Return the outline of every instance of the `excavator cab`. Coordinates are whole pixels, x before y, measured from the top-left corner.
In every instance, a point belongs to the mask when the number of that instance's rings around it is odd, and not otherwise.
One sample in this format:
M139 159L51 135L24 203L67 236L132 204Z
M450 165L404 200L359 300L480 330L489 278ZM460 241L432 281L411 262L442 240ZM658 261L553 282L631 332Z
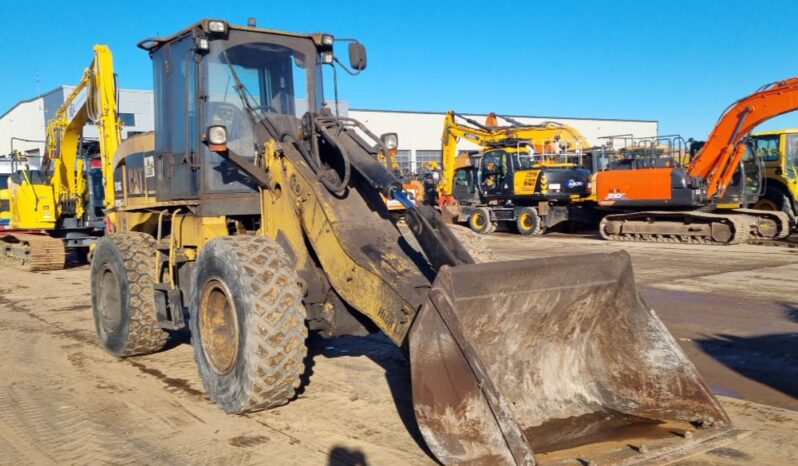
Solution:
M92 304L99 341L112 354L122 357L159 351L167 344L167 332L188 326L200 375L210 398L228 413L244 413L291 402L301 382L308 330L328 337L380 330L410 356L414 409L423 436L434 455L445 464L556 464L579 459L622 463L678 457L714 445L730 435L728 417L653 311L647 307L636 290L629 255L620 253L477 264L479 250L455 234L432 207L410 202L386 160L392 145L356 120L336 115L323 105L322 67L335 65L334 38L326 34L303 35L204 20L172 36L145 40L139 45L150 52L155 67L156 135L127 140L116 155L116 210L111 233L99 241L91 267ZM360 72L367 64L362 44L350 41L350 71ZM383 199L398 201L406 208L407 232L398 225Z

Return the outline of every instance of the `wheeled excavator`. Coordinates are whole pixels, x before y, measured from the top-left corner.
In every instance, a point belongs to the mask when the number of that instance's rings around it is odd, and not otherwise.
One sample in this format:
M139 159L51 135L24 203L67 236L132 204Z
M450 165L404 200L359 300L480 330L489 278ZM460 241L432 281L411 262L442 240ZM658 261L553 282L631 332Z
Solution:
M761 152L748 150L748 135L761 123L776 116L798 109L798 77L765 85L754 93L735 102L724 111L709 137L697 151L686 166L667 156L633 161L623 167L596 172L594 182L595 198L600 208L611 211L600 222L600 233L605 239L618 240L712 244L734 244L753 239L782 239L790 233L790 217L784 212L744 208L747 204L756 202L756 192L752 199L745 183L753 183L758 191L761 180ZM744 161L746 153L754 159Z
M117 96L112 54L106 45L97 45L94 49L94 59L75 88L67 97L48 124L45 155L41 170L19 169L8 179L11 229L0 235L0 260L24 269L35 271L59 269L64 268L67 249L75 249L80 257L87 257L91 246L104 231L104 199L113 189L112 183L105 184L103 178L104 164L111 164L110 156L115 153L121 141L121 124L118 118L116 102ZM99 135L99 158L88 158L84 149L83 130L87 124L95 124Z
M604 464L674 459L721 444L740 435L673 338L636 292L629 256L623 252L495 263L476 263L470 250L457 240L434 208L408 201L386 158L389 148L357 120L333 115L324 102L322 71L337 65L356 75L367 67L364 45L323 33L299 34L206 19L170 36L145 39L138 46L149 52L154 67L155 133L128 138L113 157L112 191L106 198L108 229L95 248L90 273L92 309L99 341L112 356L127 357L163 350L173 332L188 326L199 373L211 400L229 414L272 408L292 401L302 381L308 331L328 337L381 331L409 356L415 412L421 433L434 456L444 464L560 464L587 459ZM385 198L405 205L408 231L403 232L389 213ZM335 43L348 43L348 65L335 56ZM647 448L628 446L643 433Z
M590 145L576 128L549 121L538 125L524 125L509 117L504 117L491 113L483 125L472 119L449 110L444 120L443 137L443 166L442 177L438 187L438 205L454 222L465 222L476 233L491 233L499 223L510 223L521 235L537 235L549 228L569 219L568 205L588 195L591 171L581 164L582 148L587 149ZM479 145L479 152L458 155L457 145L460 139ZM511 124L498 126L498 118L503 118Z

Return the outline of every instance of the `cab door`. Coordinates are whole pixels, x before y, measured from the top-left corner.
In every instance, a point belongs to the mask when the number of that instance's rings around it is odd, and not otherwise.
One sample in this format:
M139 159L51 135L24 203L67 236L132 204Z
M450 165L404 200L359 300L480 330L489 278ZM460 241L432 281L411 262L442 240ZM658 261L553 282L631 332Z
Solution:
M486 152L482 158L480 173L480 184L481 190L487 197L502 197L508 194L512 195L512 180L508 178L508 165L505 151L501 150Z

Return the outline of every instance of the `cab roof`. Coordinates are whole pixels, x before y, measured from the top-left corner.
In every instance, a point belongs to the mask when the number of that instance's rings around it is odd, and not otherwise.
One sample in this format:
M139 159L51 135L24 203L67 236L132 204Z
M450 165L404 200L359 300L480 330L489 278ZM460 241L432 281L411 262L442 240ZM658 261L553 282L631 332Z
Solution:
M204 18L173 34L165 37L151 37L143 39L137 44L139 48L152 52L156 50L163 45L182 38L193 33L196 29L212 34L209 29L209 23L215 21L220 21L226 24L228 30L237 30L261 33L266 33L301 38L310 39L318 46L322 46L322 36L327 34L319 32L307 34L255 27L247 26L234 25L225 20L212 18Z
M786 128L784 129L780 129L767 131L757 132L752 133L752 136L764 136L784 134L798 133L798 128Z

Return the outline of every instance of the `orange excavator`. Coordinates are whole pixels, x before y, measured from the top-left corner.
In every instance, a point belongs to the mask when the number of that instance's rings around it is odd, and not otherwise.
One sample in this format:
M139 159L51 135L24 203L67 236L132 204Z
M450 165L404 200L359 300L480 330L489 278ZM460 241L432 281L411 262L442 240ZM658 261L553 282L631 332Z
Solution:
M761 181L761 165L757 160L743 161L746 152L757 158L756 151L746 151L748 135L761 123L776 116L798 109L798 77L765 85L752 94L737 101L726 109L707 140L686 165L682 166L676 159L666 156L617 160L611 163L609 169L596 173L594 184L597 202L600 208L617 212L604 217L600 224L600 233L605 239L614 240L716 244L734 244L753 239L781 239L789 234L789 218L782 212L745 209L750 200L743 195L747 184L757 187Z

